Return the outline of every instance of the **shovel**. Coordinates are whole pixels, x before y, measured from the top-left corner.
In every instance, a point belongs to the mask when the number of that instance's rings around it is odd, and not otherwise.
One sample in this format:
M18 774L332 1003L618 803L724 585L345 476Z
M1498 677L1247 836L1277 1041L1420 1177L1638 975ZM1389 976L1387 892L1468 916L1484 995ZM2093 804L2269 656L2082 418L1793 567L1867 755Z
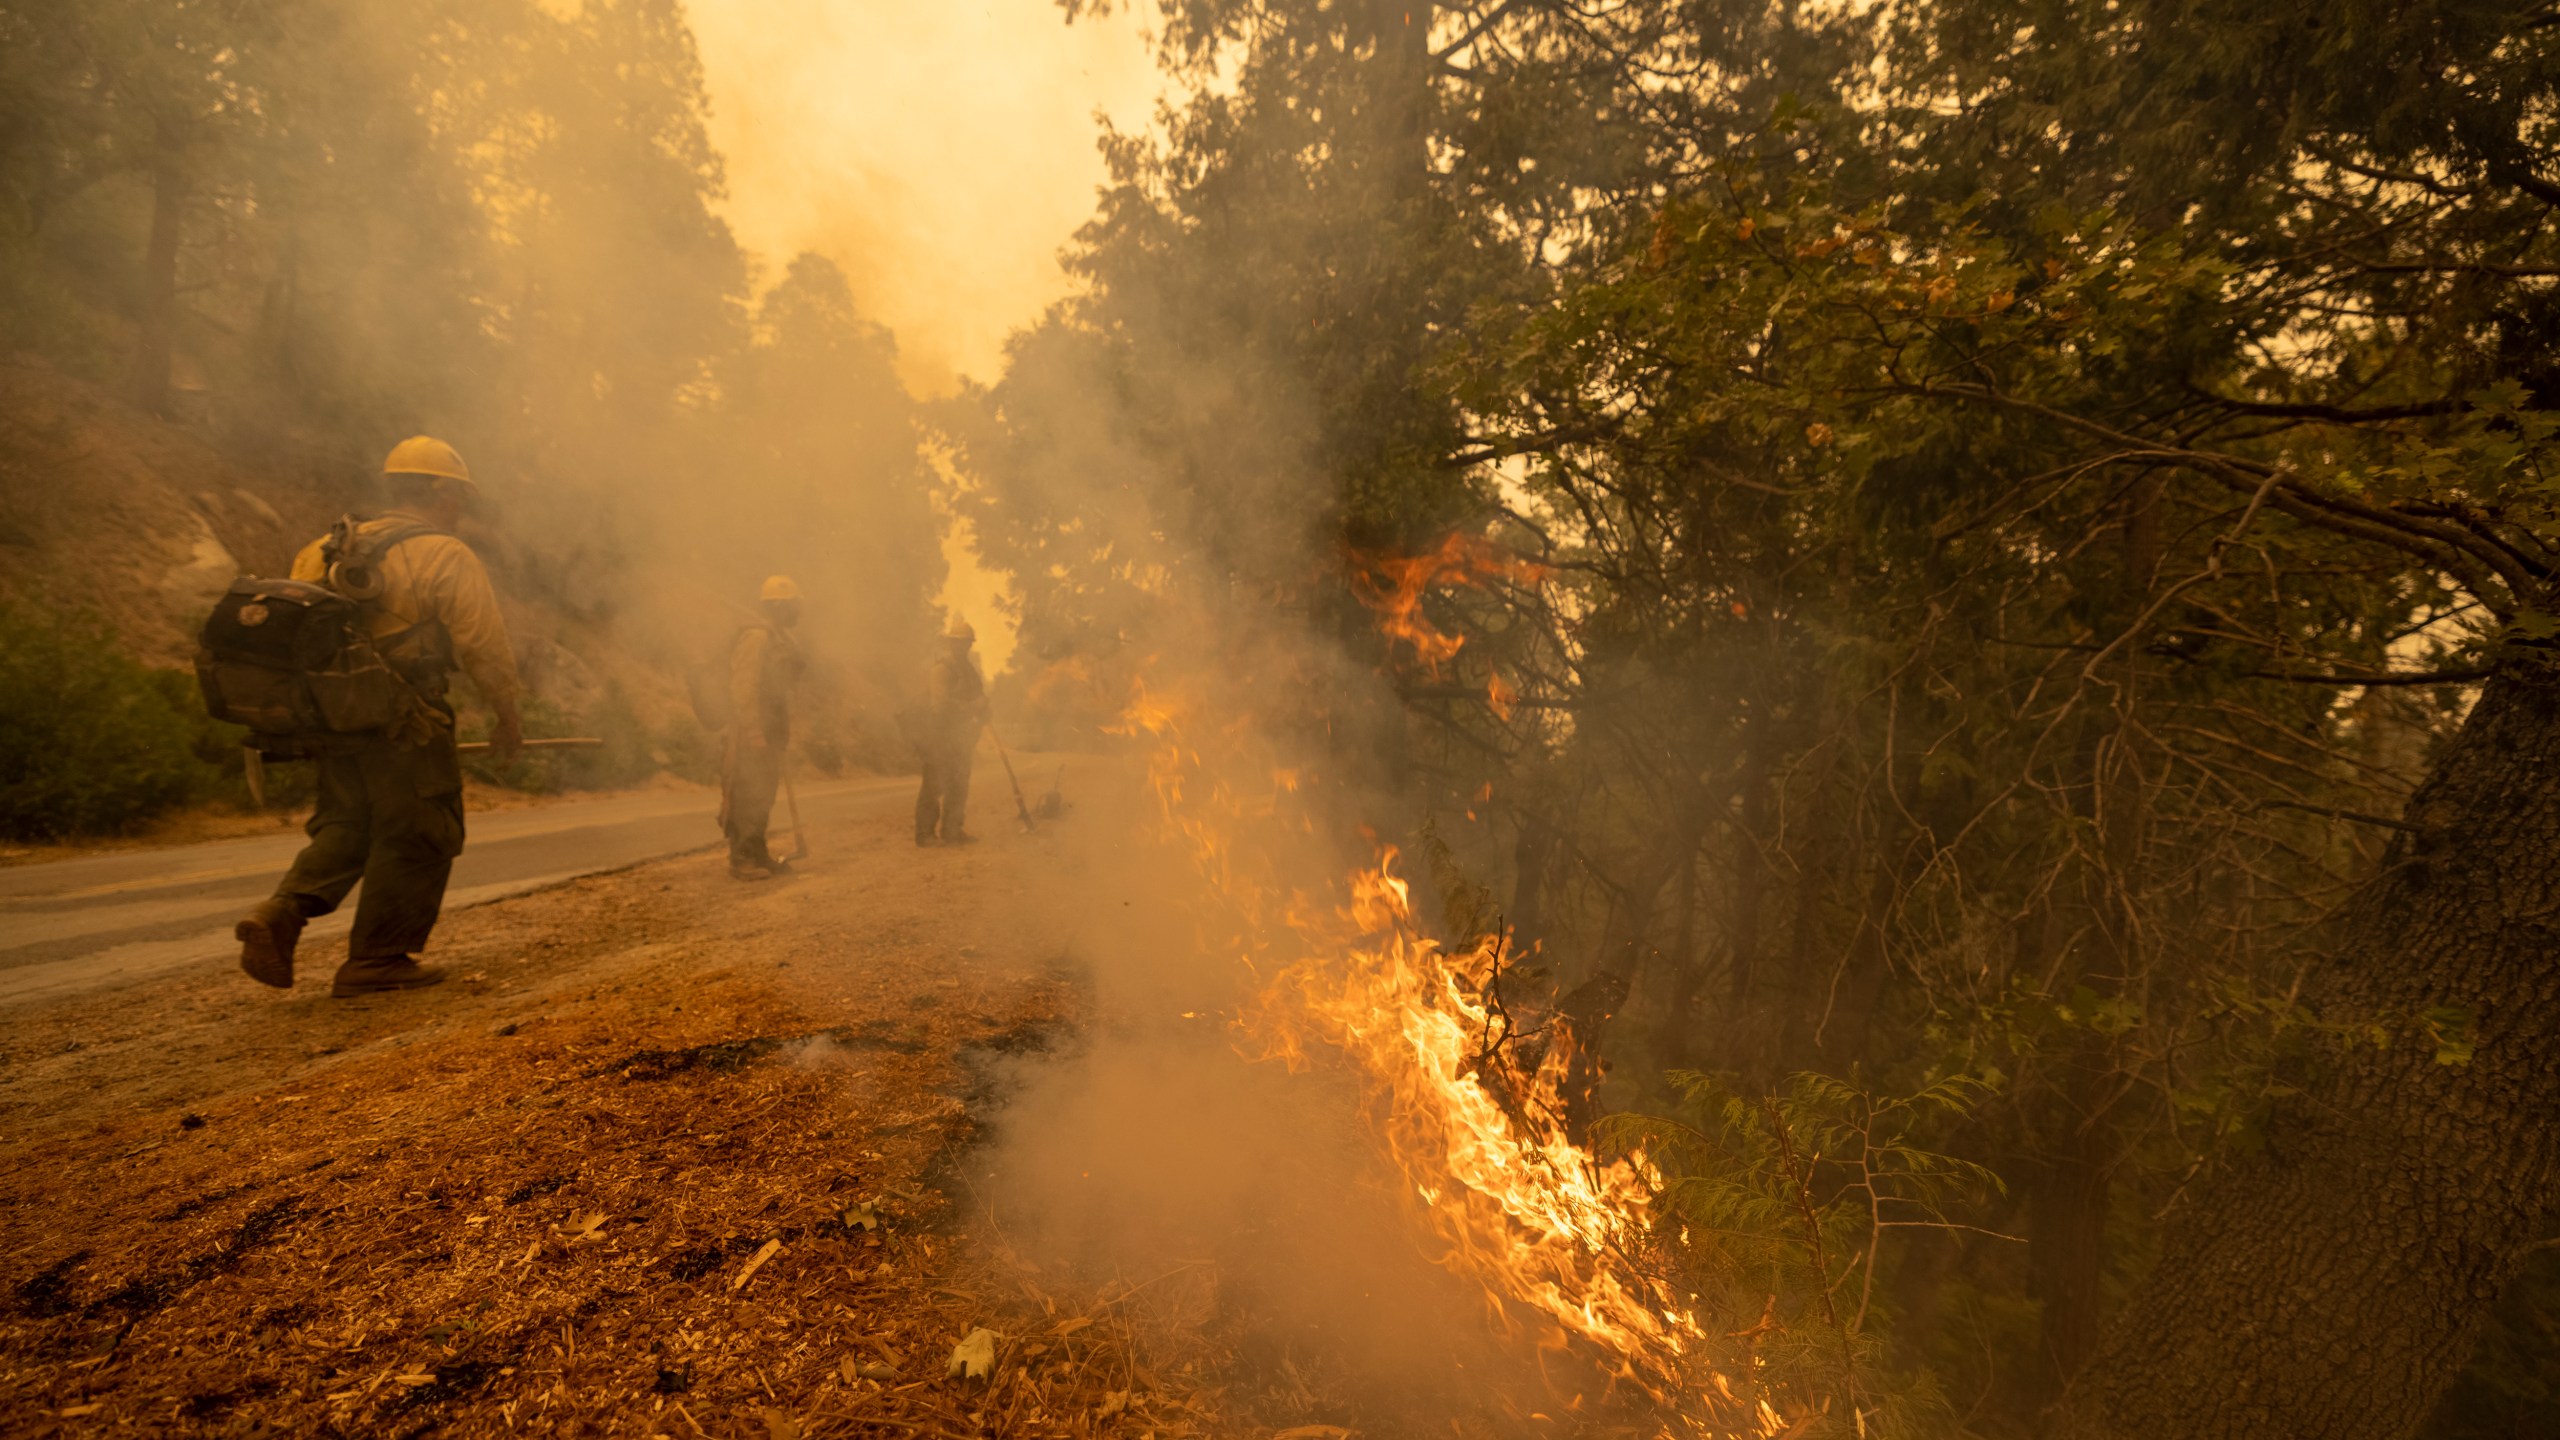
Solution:
M1005 748L990 721L987 725L987 735L997 750L1017 804L1018 819L1022 829L1027 833L1033 829L1034 821Z
M807 834L796 799L796 792L789 776L786 758L782 779L782 789L791 822L794 838L794 851L790 862L796 864L806 860L811 853Z

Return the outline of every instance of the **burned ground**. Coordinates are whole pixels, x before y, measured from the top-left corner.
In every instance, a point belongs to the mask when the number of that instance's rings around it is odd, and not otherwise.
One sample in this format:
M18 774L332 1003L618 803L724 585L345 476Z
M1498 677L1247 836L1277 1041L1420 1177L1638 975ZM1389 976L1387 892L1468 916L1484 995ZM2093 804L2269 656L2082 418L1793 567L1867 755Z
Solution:
M451 916L433 952L457 980L422 994L333 1003L315 983L278 995L211 966L174 981L19 1008L0 1059L0 1430L12 1434L1060 1435L1222 1433L1202 1354L1174 1355L1138 1343L1140 1278L1097 1287L1047 1283L982 1240L955 1162L1002 1096L1002 1059L1062 1043L1086 1002L1066 965L1058 834L1001 837L972 851L914 850L886 823L868 834L819 835L822 856L789 881L740 886L709 855L682 858ZM1000 1338L994 1383L946 1380L953 1344L982 1324Z

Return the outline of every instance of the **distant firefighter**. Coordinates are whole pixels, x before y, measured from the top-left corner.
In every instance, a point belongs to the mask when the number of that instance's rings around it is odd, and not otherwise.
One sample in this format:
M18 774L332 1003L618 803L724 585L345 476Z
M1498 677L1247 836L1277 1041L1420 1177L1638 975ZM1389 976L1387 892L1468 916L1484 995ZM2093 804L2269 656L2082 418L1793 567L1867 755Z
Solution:
M944 635L944 648L931 667L915 737L921 760L922 778L915 819L916 844L967 844L975 840L964 825L972 762L977 740L990 715L985 686L972 652L976 632L965 619L955 618Z
M258 629L287 625L298 607L353 606L359 622L345 657L315 669L306 733L291 736L292 749L317 761L317 800L304 847L273 895L235 925L243 971L271 987L292 986L296 943L308 920L331 912L362 882L347 958L334 977L332 996L345 997L431 986L444 974L416 960L439 916L452 864L464 843L465 821L449 679L456 667L468 672L497 719L491 746L498 760L511 759L521 743L518 672L495 594L478 557L452 533L478 495L463 459L446 443L420 435L393 448L383 467L391 505L375 520L345 520L301 551L291 569L297 587L242 581L207 631L209 647L221 632L247 645ZM216 668L207 684L211 695L227 673Z
M789 632L799 622L802 592L790 577L778 575L766 579L760 593L761 619L742 628L732 645L728 678L731 719L725 748L721 824L729 843L729 870L734 879L759 880L788 872L788 864L770 854L767 831L790 737L789 694L803 663Z

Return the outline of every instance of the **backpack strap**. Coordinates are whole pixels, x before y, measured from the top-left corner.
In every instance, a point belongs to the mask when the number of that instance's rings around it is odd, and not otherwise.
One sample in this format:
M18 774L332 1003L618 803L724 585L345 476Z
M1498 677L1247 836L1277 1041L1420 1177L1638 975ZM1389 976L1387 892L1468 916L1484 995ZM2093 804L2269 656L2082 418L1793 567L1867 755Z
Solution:
M422 521L405 521L372 533L361 533L358 522L351 516L336 521L322 547L325 584L359 604L369 605L381 596L380 562L397 546L413 538L447 535L446 531Z
M377 612L384 585L380 564L397 546L415 538L449 535L447 531L422 521L405 520L370 532L360 532L354 517L342 517L333 527L323 549L328 587L358 604L368 616ZM440 699L453 661L450 634L440 617L429 617L391 634L377 637L376 644L384 660L429 699Z
M425 536L447 536L449 532L423 521L404 521L367 534L360 530L361 523L351 516L342 516L333 526L324 544L323 557L333 572L338 566L369 567L376 564L393 549L408 540Z

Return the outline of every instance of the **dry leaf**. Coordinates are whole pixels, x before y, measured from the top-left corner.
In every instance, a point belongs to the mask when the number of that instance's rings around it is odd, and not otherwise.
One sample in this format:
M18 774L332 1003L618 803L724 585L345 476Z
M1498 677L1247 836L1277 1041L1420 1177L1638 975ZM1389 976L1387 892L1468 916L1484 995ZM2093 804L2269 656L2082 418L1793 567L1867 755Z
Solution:
M393 1376L394 1383L411 1388L417 1388L435 1383L437 1376L431 1372L411 1372Z
M748 1281L781 1247L781 1242L777 1239L766 1241L750 1258L730 1283L730 1289L734 1292L742 1288Z
M63 1407L53 1413L59 1418L74 1418L95 1414L104 1408L101 1401Z
M553 1228L555 1233L565 1238L576 1240L593 1238L609 1218L605 1212L589 1211L585 1212L574 1212Z
M865 1202L842 1212L842 1223L850 1230L875 1231L880 1228L881 1222L876 1210L876 1202Z
M991 1377L995 1366L997 1335L985 1327L978 1327L970 1332L954 1349L946 1369L946 1378L985 1379Z
M1075 1317L1058 1323L1051 1332L1054 1336L1063 1337L1071 1335L1089 1326L1093 1322L1087 1317Z
M796 1421L788 1413L772 1408L763 1408L761 1415L768 1432L769 1440L799 1440L802 1432Z
M1127 1413L1130 1405L1130 1393L1124 1390L1114 1390L1106 1393L1102 1401L1094 1412L1097 1419L1111 1419Z
M1321 1424L1310 1424L1277 1431L1273 1440L1344 1440L1352 1433L1343 1427Z

